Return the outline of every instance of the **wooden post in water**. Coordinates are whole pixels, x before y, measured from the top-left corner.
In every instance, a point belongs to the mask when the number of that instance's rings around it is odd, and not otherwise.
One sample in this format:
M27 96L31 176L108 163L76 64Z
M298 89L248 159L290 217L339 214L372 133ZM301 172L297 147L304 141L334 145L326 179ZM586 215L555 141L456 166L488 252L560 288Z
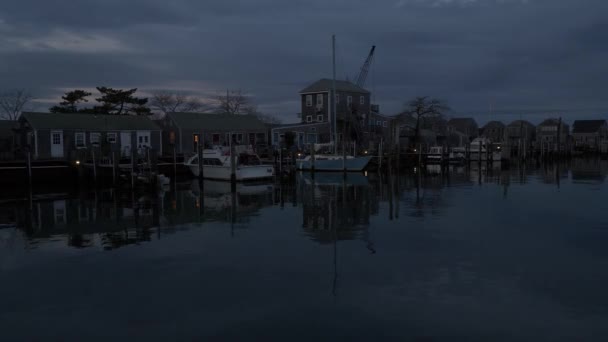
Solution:
M93 173L94 177L94 181L97 182L97 165L96 161L94 148L92 149L91 150L92 155Z
M116 157L116 152L114 151L111 152L112 162L112 170L113 180L113 184L116 184L117 182L117 178L118 162L119 162L117 158Z
M202 181L204 175L203 172L203 148L199 138L198 148L197 152L198 156L197 161L198 159L198 168L199 172L198 179Z
M382 161L383 157L382 150L382 137L378 145L378 150L379 166L380 171L382 167Z
M230 149L231 169L231 181L233 192L236 191L236 162L235 149L233 144L232 143L232 136L231 138Z
M177 172L176 151L176 147L174 143L173 146L173 160L174 178L178 177L177 176Z
M131 151L131 185L133 190L135 187L135 179L136 173L135 175L136 162L135 157L136 159L136 154L135 149L132 148Z
M342 153L342 167L344 175L346 175L346 170L347 172L346 165L346 148L344 140L345 140L343 136Z
M418 146L418 165L420 169L422 165L422 147L421 142Z
M316 160L314 147L314 143L312 143L310 144L311 164L311 172L313 177L314 177L315 167L315 162Z
M31 152L28 148L27 155L27 164L28 182L31 187L32 181L32 173L31 156Z
M481 165L482 159L482 146L481 141L478 141L479 148L478 149L478 164ZM480 171L481 173L481 169L480 167Z

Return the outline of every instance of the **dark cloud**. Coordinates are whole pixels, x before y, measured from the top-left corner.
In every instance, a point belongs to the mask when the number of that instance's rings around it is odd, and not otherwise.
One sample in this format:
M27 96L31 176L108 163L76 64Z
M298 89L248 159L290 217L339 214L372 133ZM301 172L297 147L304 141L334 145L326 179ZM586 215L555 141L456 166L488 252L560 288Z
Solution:
M64 88L90 88L101 84L120 87L138 87L144 91L161 88L181 89L190 93L213 94L228 88L239 88L256 96L261 108L293 122L299 109L297 91L316 79L331 76L331 33L337 34L337 73L340 78L355 77L372 43L377 45L377 55L367 82L374 98L388 115L397 112L406 100L416 95L430 95L445 99L454 110L453 115L474 115L481 121L497 115L507 118L529 115L534 122L544 115L561 115L566 118L603 116L608 113L608 102L602 94L607 81L605 62L608 52L608 24L601 15L608 12L608 2L597 0L579 2L570 0L382 0L373 2L360 0L258 1L235 0L213 1L108 0L52 1L4 1L0 7L0 89L17 86L30 88L42 99L58 98Z

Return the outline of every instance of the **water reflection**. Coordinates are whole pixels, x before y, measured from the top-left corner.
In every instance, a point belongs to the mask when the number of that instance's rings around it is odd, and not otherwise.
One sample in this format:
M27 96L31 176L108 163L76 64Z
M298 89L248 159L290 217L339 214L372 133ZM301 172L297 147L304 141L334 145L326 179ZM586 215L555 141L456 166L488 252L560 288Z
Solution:
M76 193L30 194L21 199L0 199L0 229L3 233L0 242L5 246L22 234L26 248L34 248L45 242L61 243L74 248L98 247L111 250L128 245L135 245L161 238L163 234L171 234L210 223L229 223L233 235L238 229L256 229L251 224L252 220L260 216L263 209L277 207L280 211L271 212L280 224L281 211L295 207L301 214L301 232L311 240L324 245L343 240L359 240L364 242L370 252L377 251L369 232L373 217L382 215L390 221L407 217L423 220L433 217L442 217L448 209L461 205L451 197L456 193L448 189L472 189L479 186L495 187L501 191L503 199L508 199L511 186L535 183L554 186L559 189L564 184L603 184L608 173L608 161L596 159L575 159L570 162L540 165L520 164L505 168L490 164L441 167L429 164L426 169L393 170L382 174L350 174L345 177L339 173L299 174L294 182L262 184L239 184L233 194L228 183L209 181L180 183L154 194L139 194L120 192L111 189Z

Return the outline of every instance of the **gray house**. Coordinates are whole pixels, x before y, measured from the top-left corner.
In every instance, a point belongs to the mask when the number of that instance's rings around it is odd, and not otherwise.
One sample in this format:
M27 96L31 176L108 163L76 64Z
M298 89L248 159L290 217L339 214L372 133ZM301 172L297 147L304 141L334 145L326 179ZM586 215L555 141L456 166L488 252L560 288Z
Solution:
M206 146L217 146L228 145L232 135L232 141L238 144L250 145L254 146L267 145L269 140L268 138L269 126L253 115L193 113L168 113L162 121L161 119L163 131L163 141L165 151L170 152L175 147L177 153L197 153L199 144Z
M570 134L569 126L558 119L551 118L545 120L538 125L536 135L537 144L539 149L543 148L545 149L556 150L559 146L559 149L563 150L567 149L569 140L569 132Z
M123 156L130 156L134 147L140 154L147 148L159 154L162 153L162 140L161 128L148 118L143 116L113 115L72 113L68 114L58 113L46 113L24 112L18 120L19 126L20 142L23 147L28 146L35 159L60 159L73 160L89 150L99 150L101 154L108 155L112 152L119 152Z
M604 120L576 120L573 124L572 134L574 143L576 149L582 151L598 151L602 143L608 140L608 123Z
M476 122L473 118L453 118L448 121L447 125L448 129L448 134L455 131L463 134L468 137L470 141L479 136L479 131L478 126Z
M502 122L498 121L491 121L484 125L481 129L481 135L495 143L499 143L503 141L505 128L506 127Z

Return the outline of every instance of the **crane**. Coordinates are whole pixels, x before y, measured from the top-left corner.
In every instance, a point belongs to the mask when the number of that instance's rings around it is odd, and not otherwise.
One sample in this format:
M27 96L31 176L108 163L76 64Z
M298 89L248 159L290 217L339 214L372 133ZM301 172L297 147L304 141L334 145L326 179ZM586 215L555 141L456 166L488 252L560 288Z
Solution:
M362 67L361 67L359 75L355 78L356 80L356 85L362 88L364 87L368 72L373 60L375 49L375 44L371 49Z

